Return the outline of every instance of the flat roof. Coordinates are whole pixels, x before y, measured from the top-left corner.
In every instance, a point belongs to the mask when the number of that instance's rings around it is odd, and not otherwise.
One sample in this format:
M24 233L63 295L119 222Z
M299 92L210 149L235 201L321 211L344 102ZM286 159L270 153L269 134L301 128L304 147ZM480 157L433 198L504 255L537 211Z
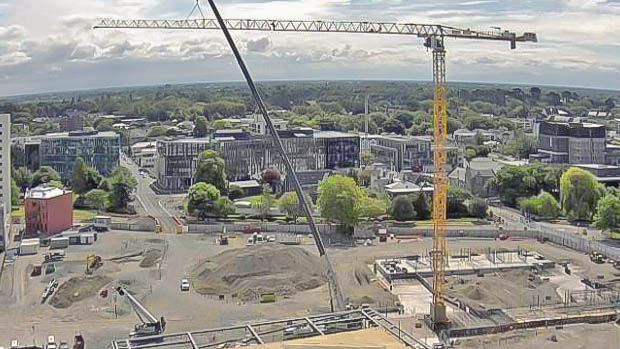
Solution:
M619 169L620 167L620 166L607 165L603 164L579 164L575 165L572 166L574 166L583 168L598 169Z
M260 184L255 180L245 180L247 181L243 181L229 182L229 185L234 185L239 187L243 189L244 188L260 187Z
M57 197L63 195L67 193L71 193L71 191L67 191L54 187L49 187L39 186L34 188L27 191L24 198L37 199L49 199Z
M317 138L359 138L359 135L355 134L342 132L338 131L316 131L313 135Z

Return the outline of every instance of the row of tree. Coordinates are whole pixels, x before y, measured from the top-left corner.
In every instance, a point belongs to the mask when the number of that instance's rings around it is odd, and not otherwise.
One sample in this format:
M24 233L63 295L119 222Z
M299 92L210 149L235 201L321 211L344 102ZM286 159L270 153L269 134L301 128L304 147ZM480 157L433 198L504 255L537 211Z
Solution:
M123 213L136 213L131 203L134 199L134 193L138 182L127 168L120 166L114 169L109 177L104 177L95 169L86 165L83 159L78 157L74 164L71 179L69 183L75 196L74 207L79 208L85 208ZM33 174L24 167L19 167L13 171L13 179L15 186L13 197L14 203L18 199L20 192L25 192L25 190L43 184L63 189L64 185L61 181L61 176L52 168L48 166L42 166Z

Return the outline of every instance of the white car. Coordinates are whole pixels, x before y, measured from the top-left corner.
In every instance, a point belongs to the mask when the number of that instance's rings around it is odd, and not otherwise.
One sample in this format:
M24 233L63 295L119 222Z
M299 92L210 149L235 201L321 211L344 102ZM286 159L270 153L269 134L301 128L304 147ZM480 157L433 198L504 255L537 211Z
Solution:
M182 279L181 281L181 285L180 287L181 291L189 291L190 289L190 284L188 280L189 279Z
M57 349L57 345L55 341L55 337L53 336L48 336L48 341L46 347L46 349Z

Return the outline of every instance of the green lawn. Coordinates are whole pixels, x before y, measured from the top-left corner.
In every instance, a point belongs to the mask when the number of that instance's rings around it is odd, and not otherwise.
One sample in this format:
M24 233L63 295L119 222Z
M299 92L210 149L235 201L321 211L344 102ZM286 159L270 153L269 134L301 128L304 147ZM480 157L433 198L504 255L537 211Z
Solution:
M74 221L84 221L89 220L93 218L99 214L95 211L79 209L74 209L73 212L73 217Z

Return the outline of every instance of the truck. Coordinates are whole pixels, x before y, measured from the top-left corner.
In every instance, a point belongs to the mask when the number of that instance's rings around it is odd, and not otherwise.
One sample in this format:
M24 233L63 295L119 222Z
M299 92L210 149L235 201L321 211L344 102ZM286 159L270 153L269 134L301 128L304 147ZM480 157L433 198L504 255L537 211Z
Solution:
M58 237L54 238L51 238L50 241L49 248L52 249L63 249L68 247L69 245L69 238L67 237Z
M21 241L19 249L19 253L20 255L24 255L37 254L39 249L40 243L39 239L25 239Z

